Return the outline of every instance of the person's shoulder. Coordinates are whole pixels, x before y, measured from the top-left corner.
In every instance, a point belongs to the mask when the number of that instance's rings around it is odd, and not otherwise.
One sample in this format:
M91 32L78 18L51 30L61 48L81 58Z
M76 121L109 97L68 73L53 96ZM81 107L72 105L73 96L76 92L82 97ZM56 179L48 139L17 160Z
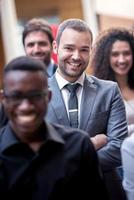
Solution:
M85 83L86 82L85 84L87 84L94 88L99 88L97 89L102 91L100 92L115 91L119 90L118 84L117 83L113 81L100 79L96 77L91 75L87 75L85 81L86 79Z
M52 91L56 88L58 88L58 83L55 76L55 73L52 77L48 78L48 86Z
M104 85L113 86L117 85L117 83L113 81L109 80L104 80L96 77L92 75L87 75L86 77L89 82L95 83L100 85Z

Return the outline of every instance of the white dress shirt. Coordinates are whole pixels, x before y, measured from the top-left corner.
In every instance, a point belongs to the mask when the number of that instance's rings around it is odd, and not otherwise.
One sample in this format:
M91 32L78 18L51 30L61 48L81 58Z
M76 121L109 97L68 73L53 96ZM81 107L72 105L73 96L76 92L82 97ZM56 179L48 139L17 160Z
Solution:
M68 106L68 102L70 94L68 90L68 89L65 88L65 84L66 86L69 82L62 77L58 72L57 70L55 75L56 77L56 79L58 84L63 97L63 98L67 112L69 118ZM82 94L84 81L85 75L85 73L83 73L76 82L73 83L79 83L80 85L80 86L77 90L77 95L76 93L78 100L78 121L80 121L80 109Z

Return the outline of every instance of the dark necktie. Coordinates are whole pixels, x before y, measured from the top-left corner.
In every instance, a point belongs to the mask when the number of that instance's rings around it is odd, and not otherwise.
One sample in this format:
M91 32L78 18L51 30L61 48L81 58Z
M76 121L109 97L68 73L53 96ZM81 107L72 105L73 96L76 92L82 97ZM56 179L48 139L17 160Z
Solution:
M77 88L81 85L78 83L74 84L70 85L72 84L67 84L66 87L70 93L69 101L68 102L68 107L70 122L70 126L77 128L78 126L78 101L76 93Z

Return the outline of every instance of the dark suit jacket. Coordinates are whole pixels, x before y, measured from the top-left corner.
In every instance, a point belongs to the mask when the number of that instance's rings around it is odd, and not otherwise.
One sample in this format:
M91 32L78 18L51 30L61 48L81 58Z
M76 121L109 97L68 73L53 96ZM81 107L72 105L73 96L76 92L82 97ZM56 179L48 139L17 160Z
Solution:
M80 117L80 123L79 128L86 131L91 137L101 133L105 133L108 137L108 143L102 148L98 150L98 154L99 158L103 171L107 171L111 170L117 166L121 165L121 161L120 148L122 142L127 135L127 126L125 110L124 104L118 87L117 83L110 81L106 81L98 79L92 76L86 76L85 78L82 97ZM54 76L49 79L49 86L52 91L52 99L49 104L48 111L46 118L49 122L52 122L64 125L69 126L69 121L66 110L62 95L58 86L55 76Z

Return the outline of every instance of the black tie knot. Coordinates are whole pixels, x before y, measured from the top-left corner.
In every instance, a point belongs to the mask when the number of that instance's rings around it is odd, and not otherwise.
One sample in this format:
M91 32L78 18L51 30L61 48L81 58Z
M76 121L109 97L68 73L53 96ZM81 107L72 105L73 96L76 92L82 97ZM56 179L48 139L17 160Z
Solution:
M67 84L66 87L70 93L76 93L77 88L81 85L78 83L74 83L76 84Z

